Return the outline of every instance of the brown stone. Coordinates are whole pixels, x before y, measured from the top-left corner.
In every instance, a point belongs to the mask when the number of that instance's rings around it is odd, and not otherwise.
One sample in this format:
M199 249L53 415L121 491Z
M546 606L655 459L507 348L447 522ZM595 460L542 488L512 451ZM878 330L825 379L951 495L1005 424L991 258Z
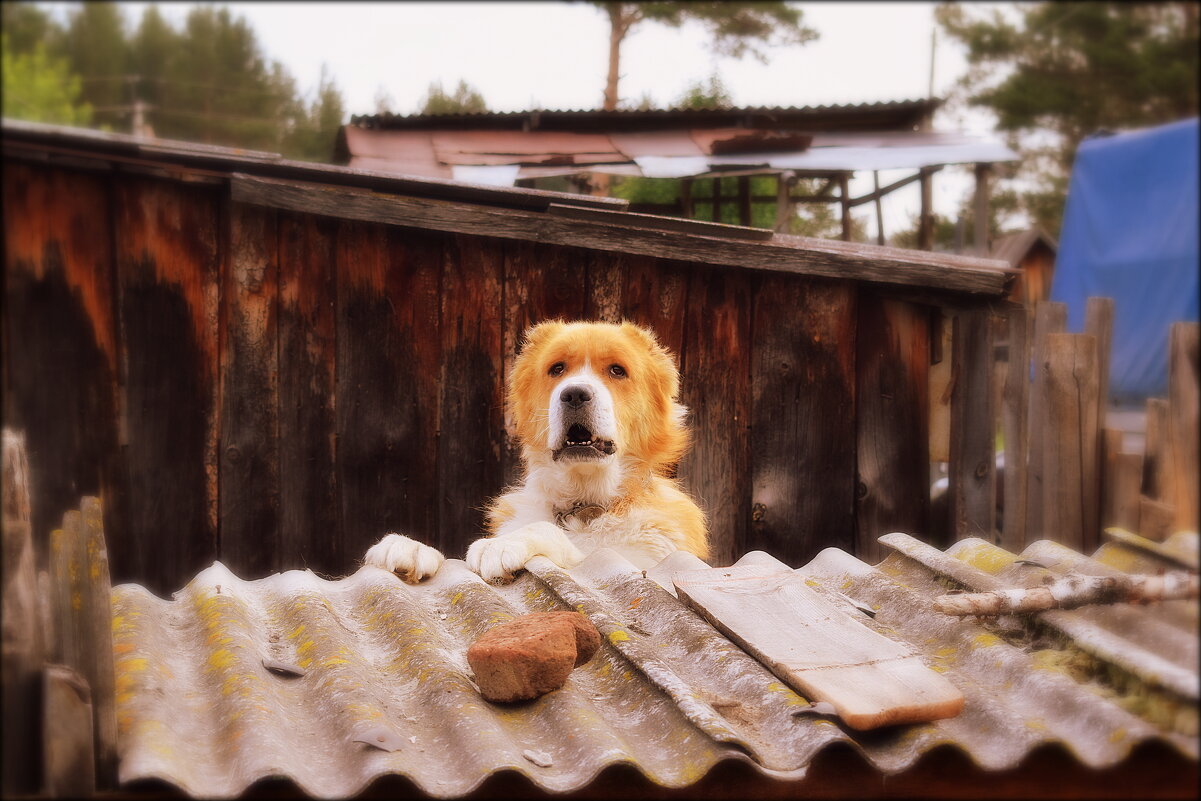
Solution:
M600 644L599 632L587 617L577 612L560 611L528 614L492 628L476 640L467 650L467 658L483 696L489 701L506 702L530 700L562 686L573 668L586 662L594 655Z

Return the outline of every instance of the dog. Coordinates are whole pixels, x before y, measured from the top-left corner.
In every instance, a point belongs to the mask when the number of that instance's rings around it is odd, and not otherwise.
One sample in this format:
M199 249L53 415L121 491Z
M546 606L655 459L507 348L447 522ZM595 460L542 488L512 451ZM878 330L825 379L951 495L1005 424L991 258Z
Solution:
M705 515L669 474L689 445L685 408L678 402L679 376L675 360L650 331L631 323L566 322L557 319L528 328L509 382L507 400L513 416L523 463L523 479L491 502L486 511L487 536L472 543L465 556L468 567L489 582L508 582L534 556L543 555L562 568L572 568L598 547L611 547L641 569L652 567L673 551L686 550L705 560L709 555ZM435 574L445 558L439 551L398 534L389 534L366 552L365 563L388 570L413 583Z

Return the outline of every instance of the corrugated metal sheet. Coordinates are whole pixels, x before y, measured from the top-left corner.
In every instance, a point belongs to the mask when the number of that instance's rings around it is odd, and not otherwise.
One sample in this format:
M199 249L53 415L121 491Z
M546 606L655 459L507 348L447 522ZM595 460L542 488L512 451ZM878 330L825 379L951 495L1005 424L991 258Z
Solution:
M332 583L300 570L245 583L217 563L166 602L131 584L113 588L121 781L160 777L196 795L230 797L264 776L287 776L313 796L353 795L380 774L402 773L432 796L464 795L495 771L514 769L549 791L582 788L606 765L628 762L661 786L687 786L723 759L747 760L769 775L799 779L817 753L834 742L848 742L884 773L899 773L936 745L953 744L986 769L1008 769L1041 743L1060 742L1086 766L1119 764L1141 740L1161 739L1194 760L1198 754L1196 693L1184 698L1164 688L1162 675L1110 670L1113 657L1139 671L1148 653L1164 665L1190 669L1196 686L1197 603L1176 602L1150 607L1099 607L1060 613L1079 631L1100 630L1102 647L996 624L951 618L932 611L930 600L948 589L946 574L961 569L960 578L1036 583L1044 572L1142 570L1172 562L1171 546L1152 548L1128 538L1105 545L1094 560L1042 541L1018 556L969 539L944 552L906 547L914 556L895 553L874 567L832 548L798 571L835 602L871 608L875 618L856 612L874 630L909 644L965 693L965 712L952 720L866 732L846 731L837 720L808 713L809 703L668 593L672 572L705 566L689 554L676 553L645 573L611 550L599 551L571 572L539 558L510 586L489 586L457 560L448 560L434 580L412 587L373 567ZM597 657L573 673L564 688L523 706L491 705L478 696L464 657L468 644L488 627L522 613L564 608L585 612L605 640ZM264 661L296 666L304 675L292 678L264 668ZM787 567L759 551L739 561Z

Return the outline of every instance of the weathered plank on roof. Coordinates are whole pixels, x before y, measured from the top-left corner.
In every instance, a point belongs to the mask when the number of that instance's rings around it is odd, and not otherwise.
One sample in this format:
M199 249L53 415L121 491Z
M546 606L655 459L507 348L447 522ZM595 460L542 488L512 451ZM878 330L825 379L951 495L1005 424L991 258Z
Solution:
M714 568L676 573L672 580L681 599L809 699L830 703L844 722L859 730L954 717L963 709L964 696L947 680L924 665L915 650L872 631L806 585L804 578L782 566L756 566Z

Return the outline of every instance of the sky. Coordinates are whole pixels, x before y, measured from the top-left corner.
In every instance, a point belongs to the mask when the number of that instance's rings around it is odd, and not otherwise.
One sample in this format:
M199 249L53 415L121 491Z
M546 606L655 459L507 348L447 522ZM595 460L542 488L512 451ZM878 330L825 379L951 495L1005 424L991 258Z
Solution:
M303 90L315 91L324 65L343 94L349 114L375 114L377 97L385 95L396 113L415 113L433 81L452 91L461 78L482 93L491 111L600 108L607 67L608 20L601 10L587 3L547 0L543 2L260 3L236 2L225 4L252 23L267 58L283 62ZM658 105L672 105L689 86L716 72L737 105L792 106L881 102L924 98L930 90L934 3L906 2L799 2L806 25L819 31L820 40L805 45L769 49L767 64L750 57L738 60L713 56L703 27L692 22L678 29L644 23L627 38L622 49L621 96L636 101L648 94ZM967 68L962 47L938 35L934 52L933 94L944 98ZM934 177L935 212L952 215L972 186L969 168L948 167ZM921 204L916 183L884 199L885 233L910 226ZM935 128L990 134L993 118L983 111L945 109L936 116ZM160 10L172 23L181 24L193 3L159 3ZM851 183L855 196L872 191L872 173L863 171ZM874 208L868 203L853 210L875 234ZM148 2L123 3L130 24L136 24ZM907 175L906 171L881 171L881 186ZM53 3L61 14L69 4Z

